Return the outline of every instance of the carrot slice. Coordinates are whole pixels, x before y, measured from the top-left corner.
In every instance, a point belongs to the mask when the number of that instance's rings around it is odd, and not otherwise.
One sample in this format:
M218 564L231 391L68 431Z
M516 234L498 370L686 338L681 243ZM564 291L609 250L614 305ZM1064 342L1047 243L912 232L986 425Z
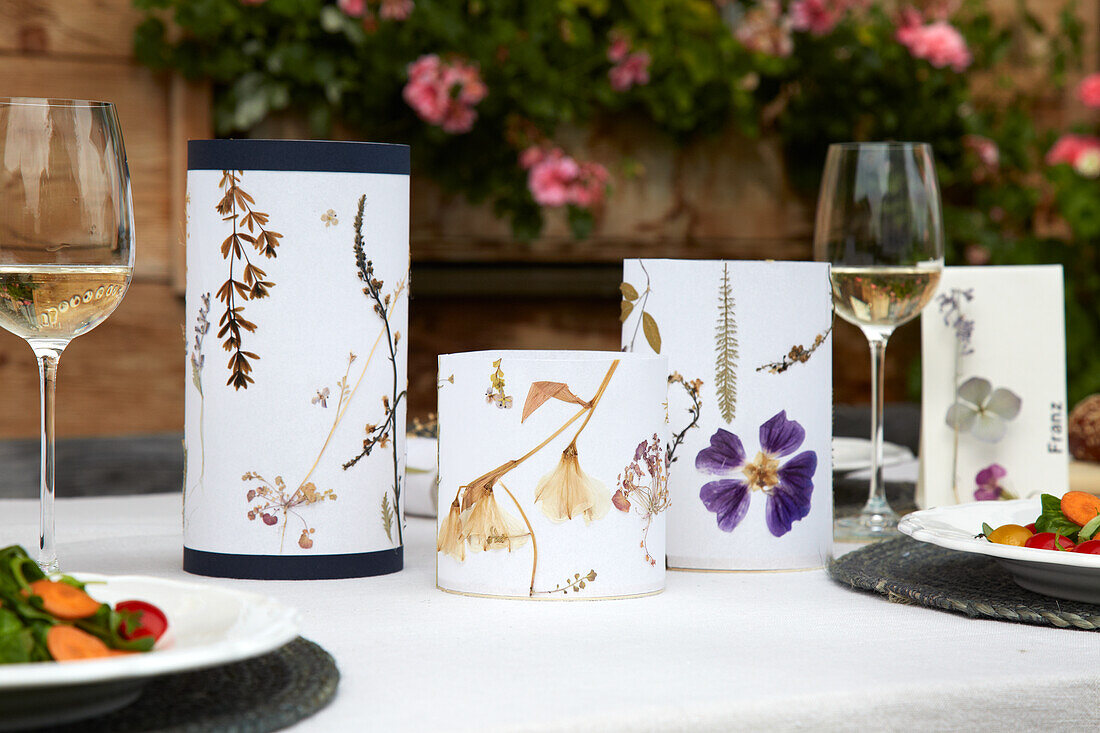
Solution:
M77 628L66 625L59 624L51 627L47 633L46 640L47 649L54 660L59 662L98 658L111 656L111 651L102 640Z
M1070 520L1079 525L1083 526L1100 514L1100 497L1081 491L1069 491L1062 497L1060 506L1063 514Z
M44 610L59 619L66 620L73 620L86 618L95 614L102 605L83 591L65 583L41 579L30 584L32 593L42 598Z

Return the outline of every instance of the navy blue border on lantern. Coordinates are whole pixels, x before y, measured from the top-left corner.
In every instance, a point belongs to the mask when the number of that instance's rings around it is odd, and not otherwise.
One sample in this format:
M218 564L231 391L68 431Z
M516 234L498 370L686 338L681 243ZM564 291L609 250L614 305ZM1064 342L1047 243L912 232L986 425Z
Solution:
M410 149L407 145L363 142L335 141L233 139L188 140L188 170L249 170L368 173L410 175Z
M264 580L314 580L364 577L388 574L400 571L403 567L403 548L399 547L372 552L307 556L303 555L289 556L228 554L196 550L185 546L183 550L183 570L191 574L215 577Z

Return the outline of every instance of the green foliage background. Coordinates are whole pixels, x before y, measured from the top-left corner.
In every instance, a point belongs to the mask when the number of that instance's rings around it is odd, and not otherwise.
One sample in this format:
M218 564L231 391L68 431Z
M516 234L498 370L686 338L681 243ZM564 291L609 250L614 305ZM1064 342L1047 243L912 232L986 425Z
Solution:
M964 74L916 59L896 40L895 7L883 2L850 14L828 34L794 33L794 53L785 59L748 51L732 31L754 2L691 0L419 0L407 21L379 21L372 31L327 0L268 0L259 5L243 5L237 0L133 0L148 15L133 37L136 56L148 66L214 82L214 120L219 135L245 134L270 115L288 111L306 117L316 137L328 136L337 122L368 139L411 143L416 171L476 203L486 201L511 222L518 241L538 236L544 215L529 193L517 153L539 138L553 138L558 128L620 115L641 117L680 142L734 126L746 135L779 134L792 182L808 197L814 197L827 143L847 140L914 139L933 143L944 197L950 262L963 263L965 251L985 252L993 264L1052 262L1066 266L1068 361L1071 402L1100 388L1100 270L1096 243L1100 236L1100 185L1065 166L1046 167L1042 159L1057 133L1035 129L1030 112L1035 100L1014 85L1010 68L1041 67L1050 83L1044 91L1060 87L1080 60L1081 27L1071 2L1066 4L1057 27L1045 27L1020 4L1014 16L998 24L979 0L969 2L950 20L966 39L975 61ZM454 136L421 121L401 98L408 64L427 52L476 61L490 92L477 107L478 121L469 133ZM614 30L651 55L650 83L617 93L608 82L607 38ZM991 174L964 147L965 134L981 134L1000 147L1000 168ZM1068 237L1037 236L1039 216L1063 220ZM574 207L568 214L575 236L588 235L592 213ZM1045 47L1042 56L1025 56L1021 48Z

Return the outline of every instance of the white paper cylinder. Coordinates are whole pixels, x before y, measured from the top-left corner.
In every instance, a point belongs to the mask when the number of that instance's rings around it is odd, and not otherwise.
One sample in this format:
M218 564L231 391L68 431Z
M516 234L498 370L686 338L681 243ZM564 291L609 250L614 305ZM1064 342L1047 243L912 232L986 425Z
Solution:
M665 407L667 360L662 357L612 352L486 351L440 356L438 402L440 423L437 586L444 590L470 594L535 599L597 599L653 594L663 589L667 492Z
M292 579L363 576L398 571L402 565L409 249L409 148L367 143L242 140L190 141L187 195L187 312L188 352L185 425L184 570L223 577ZM357 213L362 199L361 258L357 253ZM241 342L234 342L234 320Z
M672 501L668 521L668 563L671 568L719 570L761 570L821 567L828 558L832 541L831 412L832 404L832 311L828 264L807 262L651 260L627 260L624 264L623 346L628 351L668 355L671 372L668 402L674 452L669 484Z

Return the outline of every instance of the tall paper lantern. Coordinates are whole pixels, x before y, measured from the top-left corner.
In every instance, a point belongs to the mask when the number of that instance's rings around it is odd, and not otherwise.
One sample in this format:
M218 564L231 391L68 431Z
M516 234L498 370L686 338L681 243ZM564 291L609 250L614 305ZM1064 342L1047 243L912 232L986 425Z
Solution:
M764 570L821 567L828 558L832 543L831 418L832 398L831 343L832 311L828 264L806 262L648 260L626 260L622 289L623 347L629 352L666 354L670 364L668 403L673 452L669 478L668 563L671 568L717 570Z
M589 599L623 597L656 593L664 588L665 518L668 504L665 407L667 359L615 352L485 351L439 356L439 474L437 544L437 585L444 590L470 594L531 599Z
M184 490L184 569L193 573L229 577L288 579L351 577L394 572L402 568L409 249L409 148L369 143L243 140L204 140L189 142L187 201L187 311L186 456Z

